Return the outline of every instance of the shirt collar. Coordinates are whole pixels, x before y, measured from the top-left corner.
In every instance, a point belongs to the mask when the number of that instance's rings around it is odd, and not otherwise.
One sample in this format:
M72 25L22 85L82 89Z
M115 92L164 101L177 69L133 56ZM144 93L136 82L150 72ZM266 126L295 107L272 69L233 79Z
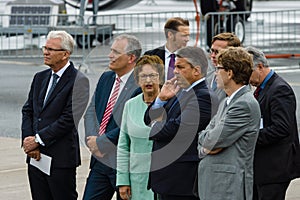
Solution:
M200 79L191 84L188 88L182 90L188 92L190 90L196 85L201 82L205 80L205 77L204 77Z
M171 54L175 54L176 56L177 51L173 52L170 52L167 48L165 44L165 56L166 58L170 57Z
M70 64L69 60L66 65L54 74L57 74L59 77L60 78L61 77ZM52 70L52 76L54 73Z
M247 86L245 85L244 85L237 90L229 97L228 96L226 102L228 106L232 100L237 93L243 88Z
M264 88L268 81L274 73L274 71L272 68L271 70L266 77L260 86L261 89L265 89Z
M132 69L132 70L120 77L119 77L121 81L121 83L124 83L125 84L129 78L134 69ZM116 76L117 77L118 77L117 73Z

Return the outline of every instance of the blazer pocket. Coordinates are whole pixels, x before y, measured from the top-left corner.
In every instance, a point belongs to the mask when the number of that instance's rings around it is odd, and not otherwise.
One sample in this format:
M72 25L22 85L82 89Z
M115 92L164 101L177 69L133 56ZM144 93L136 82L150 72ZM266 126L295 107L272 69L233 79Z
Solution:
M232 165L220 164L216 164L212 166L213 172L218 173L228 173L235 174L236 172L236 167Z
M212 192L216 195L224 194L223 195L224 200L228 197L230 197L227 199L234 199L236 187L236 181L237 171L236 167L232 165L220 164L216 164L212 166L212 185L214 185L214 187L212 187Z

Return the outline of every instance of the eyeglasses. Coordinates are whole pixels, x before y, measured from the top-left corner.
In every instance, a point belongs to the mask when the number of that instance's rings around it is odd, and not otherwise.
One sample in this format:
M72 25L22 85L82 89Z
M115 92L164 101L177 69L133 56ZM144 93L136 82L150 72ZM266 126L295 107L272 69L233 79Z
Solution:
M156 80L157 79L159 74L157 73L154 73L150 74L142 74L138 75L141 80L143 81L147 80L148 76L151 80Z
M45 46L42 46L42 50L43 52L46 51L50 52L59 51L67 51L64 49L57 49L49 48Z
M225 68L220 66L216 66L215 68L215 72L217 72L222 69L226 69Z
M211 54L215 53L215 55L219 53L219 50L217 50L212 48L209 50Z

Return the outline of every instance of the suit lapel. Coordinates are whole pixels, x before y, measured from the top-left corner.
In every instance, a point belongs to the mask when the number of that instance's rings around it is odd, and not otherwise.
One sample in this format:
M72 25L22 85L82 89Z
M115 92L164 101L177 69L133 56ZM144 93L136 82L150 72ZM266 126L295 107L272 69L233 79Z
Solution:
M184 102L188 102L190 100L187 100L193 98L197 96L196 93L199 88L207 87L206 83L204 80L196 85L188 91L184 91L180 90L177 95L176 98L172 98L169 103L170 107L170 110L174 108L176 108L180 106L182 107ZM166 104L166 108L167 110L167 106Z
M275 72L267 82L264 88L265 89L262 89L259 95L257 100L260 102L262 101L262 100L265 96L265 95L274 81L278 76Z
M99 123L101 123L102 118L104 114L109 98L114 82L116 76L114 72L106 72L106 73L101 76L103 76L103 80L99 81L98 84L96 91L95 98L95 106L97 118ZM110 74L107 74L108 73Z
M161 46L157 48L155 52L154 51L152 55L156 55L160 57L165 65L165 46Z
M116 78L116 74L114 73L113 73L107 82L108 88L107 86L108 90L103 90L106 91L105 96L104 94L102 98L106 98L105 99L104 103L105 101L103 113L104 113L106 107L109 100L110 95L112 92L114 83Z
M128 87L132 87L135 83L134 77L133 74L133 72L128 79L123 89L120 94L116 103L114 107L114 110L118 108L122 103L128 99L129 99L128 96L131 96L132 93L130 92L129 91L130 88Z
M175 97L174 97L168 101L169 102L165 105L165 109L168 110L169 113L172 109L180 107L179 106L179 101L176 95Z
M232 100L231 100L230 104L232 104L232 102L235 102L238 98L239 100L239 97L243 95L245 93L251 90L249 89L248 85L246 85L246 86L236 93ZM229 104L227 107L230 106Z
M162 46L159 48L160 50L158 54L158 56L162 59L164 64L165 64L165 46Z
M38 99L38 108L42 110L44 102L45 97L47 90L51 75L51 70L49 69L44 75L41 79L41 82L37 84L40 84L40 91Z
M50 95L47 101L48 102L45 102L44 108L54 99L61 89L63 89L65 85L69 82L71 77L72 77L72 73L71 73L74 69L73 65L71 64L70 64L61 77L53 91Z

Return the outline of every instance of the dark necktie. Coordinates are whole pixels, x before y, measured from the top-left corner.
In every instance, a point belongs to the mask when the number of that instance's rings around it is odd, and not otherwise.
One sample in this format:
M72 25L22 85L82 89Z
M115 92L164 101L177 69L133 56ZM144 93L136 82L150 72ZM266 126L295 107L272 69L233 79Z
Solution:
M259 94L261 90L261 88L259 85L254 92L254 96L257 100L259 95Z
M174 77L174 71L173 73L175 66L175 54L171 54L170 56L170 60L168 70L167 80L169 80Z
M121 80L118 76L116 79L116 83L112 94L108 102L103 116L102 119L99 130L99 135L101 135L105 133L107 124L108 124L109 120L113 110L115 104L117 99L120 88L120 84Z
M170 110L179 102L180 104L180 100L185 96L187 92L183 90L181 90L176 94L176 98L173 102L170 108Z
M59 77L57 74L53 73L52 78L52 84L46 97L44 101L44 105L45 104L53 91L57 83L57 81Z

